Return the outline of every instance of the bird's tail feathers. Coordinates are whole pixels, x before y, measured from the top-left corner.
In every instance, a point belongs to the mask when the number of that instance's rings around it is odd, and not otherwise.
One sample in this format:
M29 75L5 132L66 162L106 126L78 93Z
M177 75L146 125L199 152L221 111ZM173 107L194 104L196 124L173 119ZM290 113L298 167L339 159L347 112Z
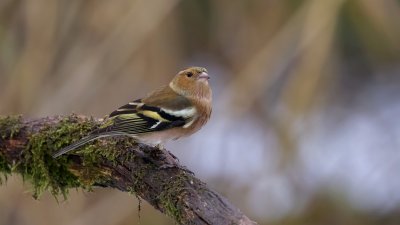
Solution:
M68 146L63 148L56 152L52 154L53 158L56 158L64 154L81 146L87 143L103 137L112 136L112 134L106 133L102 134L92 134L83 138L80 140Z

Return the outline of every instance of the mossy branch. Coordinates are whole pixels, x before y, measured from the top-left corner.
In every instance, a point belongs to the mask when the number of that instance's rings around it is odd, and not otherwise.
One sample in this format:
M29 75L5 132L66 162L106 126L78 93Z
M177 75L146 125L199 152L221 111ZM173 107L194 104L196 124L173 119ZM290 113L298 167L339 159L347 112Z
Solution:
M23 179L31 182L33 186L33 197L38 198L44 191L48 190L57 197L61 194L66 198L70 188L81 188L88 190L95 186L116 188L122 191L134 193L147 201L155 208L171 217L179 224L255 224L223 197L209 188L201 181L178 165L174 167L164 167L168 162L168 157L163 151L141 144L136 143L130 138L115 139L111 138L102 139L86 145L74 152L56 159L51 158L51 153L74 142L82 137L99 125L99 120L82 116L70 115L72 116L59 116L28 120L18 116L0 117L0 176L0 184L10 173L18 173L22 175Z

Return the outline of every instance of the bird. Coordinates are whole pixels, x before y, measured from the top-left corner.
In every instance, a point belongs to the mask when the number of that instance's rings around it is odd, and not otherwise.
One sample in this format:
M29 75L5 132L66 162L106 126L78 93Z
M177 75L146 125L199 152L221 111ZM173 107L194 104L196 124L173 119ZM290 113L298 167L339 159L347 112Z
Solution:
M144 144L161 147L168 141L191 135L201 129L208 121L211 115L212 109L212 91L209 82L210 77L206 69L202 67L190 67L177 73L169 84L161 87L143 97L125 104L109 114L102 125L98 128L91 132L87 136L72 144L59 150L52 154L54 159L99 138L119 136L129 136Z

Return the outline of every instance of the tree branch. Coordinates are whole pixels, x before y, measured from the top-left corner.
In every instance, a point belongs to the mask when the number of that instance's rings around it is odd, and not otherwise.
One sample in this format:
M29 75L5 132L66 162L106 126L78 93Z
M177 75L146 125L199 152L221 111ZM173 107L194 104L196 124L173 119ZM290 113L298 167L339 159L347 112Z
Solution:
M18 173L33 184L35 199L46 190L50 190L55 197L62 193L66 198L69 188L79 187L88 190L95 186L115 188L125 192L131 192L144 199L155 208L171 217L179 224L216 224L220 225L229 224L255 224L223 197L209 188L201 181L178 165L168 168L168 157L164 152L146 145L136 143L129 138L114 139L110 138L101 139L88 144L74 152L56 159L51 158L51 153L81 138L100 124L100 120L74 115L70 116L59 116L28 120L21 117L0 117L0 171L6 176L11 173Z

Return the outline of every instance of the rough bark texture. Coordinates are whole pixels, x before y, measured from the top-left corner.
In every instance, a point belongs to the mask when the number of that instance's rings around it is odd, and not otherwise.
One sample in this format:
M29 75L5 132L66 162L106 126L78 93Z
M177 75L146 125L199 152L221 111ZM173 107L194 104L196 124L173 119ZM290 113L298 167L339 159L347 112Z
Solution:
M89 189L94 186L109 187L136 194L147 201L157 209L171 217L179 224L214 224L218 225L231 224L255 224L223 197L214 191L209 189L203 182L177 164L173 166L167 162L168 157L165 152L145 145L135 143L132 139L127 138L115 139L101 139L85 146L71 153L56 159L51 158L51 153L81 138L98 125L99 121L94 119L81 116L72 115L51 117L29 120L18 117L0 117L0 175L6 178L9 173L18 173L33 184L34 190L34 197L38 197L44 191L49 190L55 195L63 194L65 198L69 189L78 187ZM2 180L0 176L0 184Z

